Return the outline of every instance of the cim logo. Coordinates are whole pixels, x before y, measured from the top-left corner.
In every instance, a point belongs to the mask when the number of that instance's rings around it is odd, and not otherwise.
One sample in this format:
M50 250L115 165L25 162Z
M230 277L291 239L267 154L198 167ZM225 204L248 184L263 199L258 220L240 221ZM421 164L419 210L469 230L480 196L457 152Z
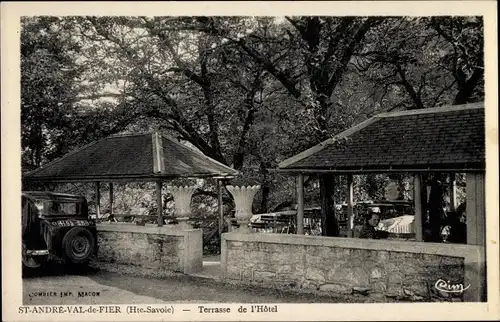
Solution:
M455 284L451 284L450 281L446 281L442 279L439 279L434 285L437 290L443 292L448 293L452 293L461 294L471 286L470 284L464 288L464 284L460 283Z

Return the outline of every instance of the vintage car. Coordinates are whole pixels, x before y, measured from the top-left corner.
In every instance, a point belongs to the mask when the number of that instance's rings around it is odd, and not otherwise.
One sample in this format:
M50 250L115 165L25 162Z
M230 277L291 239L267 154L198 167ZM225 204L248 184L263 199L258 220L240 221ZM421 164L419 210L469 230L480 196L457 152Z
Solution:
M71 266L80 266L87 265L92 258L97 255L97 233L95 221L88 216L88 206L85 197L67 194L50 192L29 191L22 193L22 256L23 268L28 269L40 268L43 264L53 260L60 261Z

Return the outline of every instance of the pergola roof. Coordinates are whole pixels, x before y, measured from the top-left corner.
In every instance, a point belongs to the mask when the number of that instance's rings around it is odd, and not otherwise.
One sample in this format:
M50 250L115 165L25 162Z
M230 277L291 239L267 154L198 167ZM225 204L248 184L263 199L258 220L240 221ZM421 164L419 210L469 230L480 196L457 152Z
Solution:
M230 177L238 175L238 171L210 158L195 150L182 144L175 140L157 133L122 135L108 137L89 144L39 168L24 175L24 179L30 181L60 182L95 181L113 181L128 180L152 181L160 179L170 179L182 177Z
M485 119L484 102L464 105L440 107L379 114L319 144L280 163L277 172L362 172L415 171L483 171L485 167Z

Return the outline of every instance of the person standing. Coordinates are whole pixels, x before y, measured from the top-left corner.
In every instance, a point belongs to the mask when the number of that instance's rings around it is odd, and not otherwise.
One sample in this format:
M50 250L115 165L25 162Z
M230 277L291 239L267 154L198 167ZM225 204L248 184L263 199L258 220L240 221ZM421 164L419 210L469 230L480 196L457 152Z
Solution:
M379 239L377 235L377 231L374 229L379 225L380 221L380 212L377 208L371 209L373 208L370 208L366 217L363 225L360 232L359 238L372 239Z

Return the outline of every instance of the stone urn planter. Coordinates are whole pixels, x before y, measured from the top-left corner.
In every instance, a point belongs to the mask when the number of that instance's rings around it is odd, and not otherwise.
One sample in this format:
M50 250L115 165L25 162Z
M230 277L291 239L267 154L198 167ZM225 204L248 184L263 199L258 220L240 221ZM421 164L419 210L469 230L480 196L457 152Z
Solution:
M177 227L184 230L187 229L192 229L192 226L188 223L189 217L191 214L191 199L194 192L197 188L196 186L183 186L179 187L173 186L167 186L167 190L171 193L174 199L174 215L178 223Z
M255 195L261 186L257 185L255 186L226 186L227 190L231 193L234 199L235 203L235 217L240 227L238 231L246 233L250 233L252 231L248 225L252 216L253 216L252 207L253 200Z

